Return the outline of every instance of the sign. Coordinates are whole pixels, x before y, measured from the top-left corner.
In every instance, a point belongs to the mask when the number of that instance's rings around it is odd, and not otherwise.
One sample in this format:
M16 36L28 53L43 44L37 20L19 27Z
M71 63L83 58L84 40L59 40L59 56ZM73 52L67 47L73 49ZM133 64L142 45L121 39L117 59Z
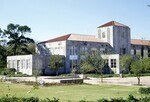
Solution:
M76 55L70 55L69 58L71 60L77 60L78 58L78 56Z

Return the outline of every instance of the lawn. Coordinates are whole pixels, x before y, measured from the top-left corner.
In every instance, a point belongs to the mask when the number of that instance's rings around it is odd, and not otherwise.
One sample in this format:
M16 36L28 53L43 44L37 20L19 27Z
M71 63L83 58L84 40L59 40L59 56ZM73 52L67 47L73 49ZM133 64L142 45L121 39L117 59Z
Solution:
M90 101L91 100L96 101L97 99L104 98L114 98L121 97L126 98L130 94L135 95L133 96L138 97L145 96L138 93L139 86L127 86L109 85L105 84L97 85L77 85L59 86L42 87L38 87L40 88L35 90L31 89L33 88L32 86L28 86L23 84L19 84L5 83L0 82L0 96L3 96L10 93L10 95L14 95L20 97L27 97L32 96L42 98L48 98L53 99L53 97L61 99L60 100L60 102L66 102L69 100L71 100L71 102L77 102L77 101L85 99Z

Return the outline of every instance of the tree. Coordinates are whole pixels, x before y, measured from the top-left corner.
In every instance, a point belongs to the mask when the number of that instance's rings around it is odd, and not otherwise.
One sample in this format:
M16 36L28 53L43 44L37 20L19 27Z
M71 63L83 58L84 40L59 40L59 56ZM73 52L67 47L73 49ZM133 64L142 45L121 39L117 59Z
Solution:
M2 68L6 67L6 59L7 53L5 44L6 40L5 42L4 38L5 37L1 29L0 30L0 68Z
M134 61L131 65L131 70L136 76L138 80L138 85L140 85L140 78L142 73L144 72L143 59L138 60Z
M27 44L27 47L30 53L35 54L36 53L35 48L36 48L36 44L34 43L31 43Z
M25 34L30 33L31 33L31 29L27 26L26 25L22 26L21 26L17 24L12 24L12 23L8 25L6 30L3 31L4 35L6 35L8 37L9 41L7 43L9 46L10 52L13 52L12 55L23 54L31 54L31 53L28 49L27 44L32 43L34 43L34 40L28 37L25 37Z
M144 58L143 61L143 66L146 73L149 73L150 71L150 58Z
M130 71L130 66L133 61L133 57L130 55L124 55L120 57L120 61L121 71L122 74L127 73Z
M58 75L58 70L62 67L64 66L64 56L58 55L52 55L51 54L50 59L49 67L56 72L56 75Z
M85 78L85 74L94 70L94 67L90 64L92 63L89 63L87 59L85 59L81 61L81 63L80 70L83 75L83 80Z
M5 47L6 46L1 46L0 44L0 68L2 68L6 67L6 63L7 51Z
M105 65L105 60L101 57L100 52L101 51L96 50L95 53L90 55L90 60L89 58L90 62L94 68L97 73L100 73L101 77L101 82L103 82L103 69Z
M100 73L101 77L101 82L103 82L103 68L105 64L105 60L103 60L101 56L99 51L96 50L93 54L87 54L85 55L85 59L82 59L84 60L80 62L82 62L81 65L81 70L84 70L81 72L85 71L83 72L86 73L90 71L94 70L99 73Z
M148 44L148 58L150 58L150 51L149 53L150 49L150 41Z

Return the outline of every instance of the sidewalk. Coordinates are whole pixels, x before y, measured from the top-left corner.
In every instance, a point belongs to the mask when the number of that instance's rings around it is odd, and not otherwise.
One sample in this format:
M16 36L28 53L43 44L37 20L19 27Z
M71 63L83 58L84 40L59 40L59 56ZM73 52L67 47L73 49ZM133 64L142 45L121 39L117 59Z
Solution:
M135 77L119 78L120 77L112 77L108 78L103 78L103 83L108 84L123 85L130 86L136 84L137 84L137 78ZM101 81L101 79L99 78L91 78L88 80L84 80L85 83L94 84L102 84ZM150 76L143 76L145 77L141 77L141 84L145 86L150 86Z
M137 78L135 77L131 77L123 78L117 77L103 78L103 83L101 83L101 79L99 78L91 78L91 77L89 79L85 79L84 82L84 83L93 84L107 84L122 85L130 86L132 85L137 84ZM61 79L51 76L53 77L49 76L39 76L38 79L39 82L52 83L60 83L60 80L64 79L62 80L69 79L73 79L71 78L59 78ZM18 81L35 81L35 77L7 77L7 79L16 79ZM141 77L141 84L144 86L149 86L150 88L150 76L143 76L145 77ZM0 76L0 80L2 77L4 76Z

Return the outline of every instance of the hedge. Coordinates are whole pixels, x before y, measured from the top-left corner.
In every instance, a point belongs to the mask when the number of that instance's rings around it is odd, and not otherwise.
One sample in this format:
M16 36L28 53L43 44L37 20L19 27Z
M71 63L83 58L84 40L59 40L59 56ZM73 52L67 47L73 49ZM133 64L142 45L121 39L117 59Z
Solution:
M141 87L140 89L139 87L139 93L144 94L150 94L150 87L144 88L145 87Z
M23 97L12 97L8 95L7 97L7 95L3 97L0 97L0 102L56 102L61 102L61 100L59 101L59 99L57 98L51 99L47 98L43 99L40 99L36 97L25 97L27 98ZM127 99L119 98L103 99L105 98L101 99L100 99L96 101L89 101L85 99L83 100L78 101L81 102L150 102L150 97L135 98L134 96L130 95L129 95ZM71 102L70 100L69 102Z

